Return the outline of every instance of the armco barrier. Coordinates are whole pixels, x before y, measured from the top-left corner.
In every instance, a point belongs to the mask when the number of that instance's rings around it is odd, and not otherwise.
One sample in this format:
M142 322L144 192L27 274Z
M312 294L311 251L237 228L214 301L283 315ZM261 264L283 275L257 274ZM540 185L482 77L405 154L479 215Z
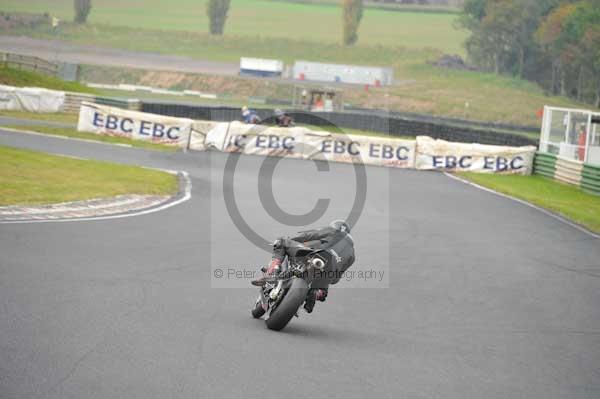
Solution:
M576 185L580 185L581 180L581 176L583 168L583 163L558 157L556 161L556 168L554 178L565 183Z
M297 123L319 126L331 124L344 128L348 128L386 133L392 136L413 136L424 135L449 141L511 146L518 146L537 145L538 141L518 134L502 133L486 130L455 126L438 123L413 120L396 116L359 113L337 112L300 113L294 115ZM212 107L181 104L148 103L143 101L141 110L145 112L170 116L216 121L231 121L240 119L240 108L226 107ZM273 110L260 109L256 111L263 120L273 115Z
M499 129L517 132L539 133L540 129L538 126L529 126L495 122L489 122L434 115L395 111L387 111L380 109L374 109L349 106L344 106L345 110L355 113L368 115L372 114L387 115L394 117L426 122L448 125L457 125L476 128ZM269 99L269 102L274 104L273 99ZM287 105L292 104L287 102Z
M567 159L548 153L537 152L534 161L534 174L541 175L559 181L581 187L582 190L591 194L600 195L600 166L585 164L581 162Z
M103 105L107 105L124 109L139 111L141 110L141 102L138 100L121 100L102 97L95 96L90 94L70 92L65 92L65 101L63 107L64 112L73 113L78 113L82 102L88 102Z
M556 155L552 154L542 153L538 152L535 157L534 164L534 173L550 178L554 178L556 167Z
M594 166L585 164L582 173L581 186L584 191L597 195L600 195L600 166Z
M65 92L65 101L63 107L64 112L73 113L78 113L82 102L84 101L89 102L94 102L95 96L88 94L81 93Z

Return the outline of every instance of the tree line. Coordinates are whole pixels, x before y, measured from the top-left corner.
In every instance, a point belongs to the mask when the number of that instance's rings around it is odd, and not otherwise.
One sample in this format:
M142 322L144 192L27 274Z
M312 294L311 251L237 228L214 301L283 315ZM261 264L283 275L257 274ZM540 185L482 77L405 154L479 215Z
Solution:
M466 0L458 24L471 32L465 44L470 60L482 69L499 74L507 74L537 82L550 94L560 94L600 107L600 0Z
M358 29L363 11L363 0L342 0L343 35L342 40L345 45L354 45L358 39ZM230 0L207 0L206 7L206 12L209 19L209 32L213 35L223 35L230 6ZM74 8L75 12L74 21L80 24L86 23L87 19L92 7L91 0L74 0Z

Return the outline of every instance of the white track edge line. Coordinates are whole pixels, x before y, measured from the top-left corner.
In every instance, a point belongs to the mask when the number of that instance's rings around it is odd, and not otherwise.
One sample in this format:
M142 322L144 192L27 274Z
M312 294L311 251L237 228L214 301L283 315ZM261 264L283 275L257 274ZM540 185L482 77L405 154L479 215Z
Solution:
M191 192L192 184L188 173L184 171L181 171L185 182L184 196L175 201L167 203L158 207L120 215L112 215L92 217L61 219L52 220L52 219L33 220L13 221L0 221L0 224L23 224L42 223L71 222L94 221L104 220L125 218L149 214L161 211L180 204L187 201L191 198Z
M594 233L578 224L571 221L566 218L544 208L538 206L526 201L494 190L480 185L459 177L447 172L442 172L448 177L463 183L504 198L517 202L532 208L576 229L577 230L597 239L600 239L600 235Z

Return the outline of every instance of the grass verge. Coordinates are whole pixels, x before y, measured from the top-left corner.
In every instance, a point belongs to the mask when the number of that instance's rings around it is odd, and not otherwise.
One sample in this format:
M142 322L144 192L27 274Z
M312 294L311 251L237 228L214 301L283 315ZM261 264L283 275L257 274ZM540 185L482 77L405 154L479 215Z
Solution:
M84 139L102 142L118 144L127 144L133 147L174 152L179 149L177 147L151 143L139 140L134 140L123 137L111 136L85 132L81 132L74 129L33 125L11 125L6 127L19 130L32 131L50 135Z
M83 160L2 146L0 148L0 206L19 204L33 205L55 203L96 198L104 198L124 194L143 194L168 195L176 192L178 186L177 177L167 173L134 166L119 165L106 162Z
M39 113L23 111L16 111L0 110L0 116L22 119L35 120L54 122L69 124L77 124L78 120L78 114L60 113Z
M473 173L460 173L459 176L485 187L526 201L557 213L595 232L600 232L600 197L586 193L577 187L565 184L537 175L528 176L483 174Z
M21 87L40 87L54 90L97 94L96 90L76 82L64 81L58 78L51 76L24 70L22 70L0 66L0 84Z

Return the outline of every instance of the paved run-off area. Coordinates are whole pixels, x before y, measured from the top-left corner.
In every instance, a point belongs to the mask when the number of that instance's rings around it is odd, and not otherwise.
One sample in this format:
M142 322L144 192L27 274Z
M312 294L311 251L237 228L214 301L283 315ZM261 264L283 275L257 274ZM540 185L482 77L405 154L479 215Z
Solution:
M319 303L311 316L303 312L280 334L265 329L264 322L251 319L249 310L256 293L252 288L216 289L211 270L218 265L262 265L269 254L254 246L235 228L223 203L222 177L227 155L216 153L166 153L30 135L0 134L0 144L84 157L190 172L193 186L191 200L161 212L123 219L66 223L0 225L0 398L209 398L298 397L363 398L597 398L600 394L600 248L599 241L530 207L471 187L441 174L368 167L366 206L353 232L357 247L356 270L378 267L388 273L389 287L374 289L349 288L353 284L342 280L324 304ZM319 172L313 163L281 159L272 178L276 199L283 210L297 214L309 211L320 196L332 198L325 219L347 213L353 201L353 166L330 163L328 172ZM264 157L241 157L233 188L242 214L253 228L269 239L301 229L280 226L261 209L257 191L266 185L257 179Z

